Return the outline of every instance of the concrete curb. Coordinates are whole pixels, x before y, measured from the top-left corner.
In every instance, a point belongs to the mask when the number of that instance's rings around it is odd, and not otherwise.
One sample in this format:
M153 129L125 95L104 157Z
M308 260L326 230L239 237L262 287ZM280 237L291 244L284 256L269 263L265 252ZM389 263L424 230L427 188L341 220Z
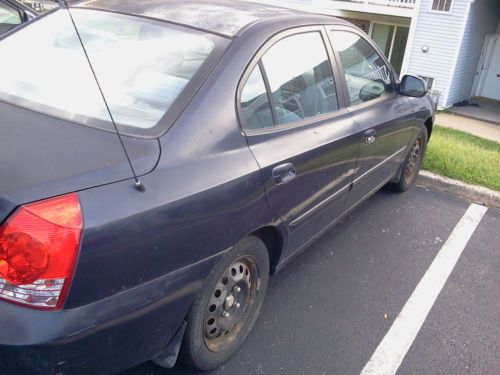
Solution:
M426 171L421 171L418 178L417 183L419 185L435 189L436 190L452 194L468 200L472 202L482 203L483 204L490 207L500 208L500 193L490 189L479 186L469 184L456 180L445 177Z

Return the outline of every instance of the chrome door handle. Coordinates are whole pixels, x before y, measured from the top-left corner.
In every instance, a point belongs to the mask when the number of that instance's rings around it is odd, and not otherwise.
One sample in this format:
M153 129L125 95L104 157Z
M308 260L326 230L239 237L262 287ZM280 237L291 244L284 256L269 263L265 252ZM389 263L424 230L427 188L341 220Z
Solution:
M273 179L276 184L280 184L288 182L292 180L296 177L296 170L293 164L291 163L285 163L287 164L282 164L277 166L273 168L272 173L272 175Z
M370 129L364 132L365 139L364 137L364 143L366 144L370 144L375 142L376 138L375 134L375 130L374 129Z

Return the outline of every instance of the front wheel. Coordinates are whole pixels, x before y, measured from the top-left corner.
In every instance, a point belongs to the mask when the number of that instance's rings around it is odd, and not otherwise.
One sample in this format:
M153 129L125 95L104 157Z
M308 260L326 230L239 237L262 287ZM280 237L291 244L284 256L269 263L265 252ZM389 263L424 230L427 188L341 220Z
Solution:
M393 191L400 192L404 192L410 189L416 182L418 176L425 151L427 143L427 130L424 126L419 132L411 147L410 151L404 161L402 167L398 180L389 184L389 186Z
M256 236L249 236L240 242L221 259L209 276L203 289L191 308L187 318L187 326L181 349L180 358L182 362L198 370L210 370L218 367L227 361L242 345L252 328L259 314L266 293L269 276L269 260L267 248L263 242Z

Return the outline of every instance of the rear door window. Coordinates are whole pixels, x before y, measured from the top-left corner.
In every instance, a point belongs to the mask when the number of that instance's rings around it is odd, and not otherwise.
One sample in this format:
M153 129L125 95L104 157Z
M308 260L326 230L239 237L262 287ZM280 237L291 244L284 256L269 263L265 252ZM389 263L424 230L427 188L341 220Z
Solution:
M22 23L20 12L16 9L2 2L0 2L0 24L9 25L17 25Z
M260 129L274 126L274 122L268 95L260 67L260 65L256 65L248 79L241 93L241 107L242 121L246 129L251 130L256 129Z
M264 54L262 62L268 78L273 106L278 124L286 124L330 112L338 110L336 90L330 63L322 37L319 32L308 32L287 37L279 41Z

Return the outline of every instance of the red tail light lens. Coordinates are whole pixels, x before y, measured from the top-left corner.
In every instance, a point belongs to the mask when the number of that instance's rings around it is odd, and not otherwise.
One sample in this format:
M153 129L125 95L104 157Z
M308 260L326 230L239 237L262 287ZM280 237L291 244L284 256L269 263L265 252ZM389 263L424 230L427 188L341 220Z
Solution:
M80 203L76 193L61 196L21 206L12 215L0 228L0 298L17 303L37 308L50 309L60 309L64 303L64 299L72 277L79 247L82 228L82 220Z

